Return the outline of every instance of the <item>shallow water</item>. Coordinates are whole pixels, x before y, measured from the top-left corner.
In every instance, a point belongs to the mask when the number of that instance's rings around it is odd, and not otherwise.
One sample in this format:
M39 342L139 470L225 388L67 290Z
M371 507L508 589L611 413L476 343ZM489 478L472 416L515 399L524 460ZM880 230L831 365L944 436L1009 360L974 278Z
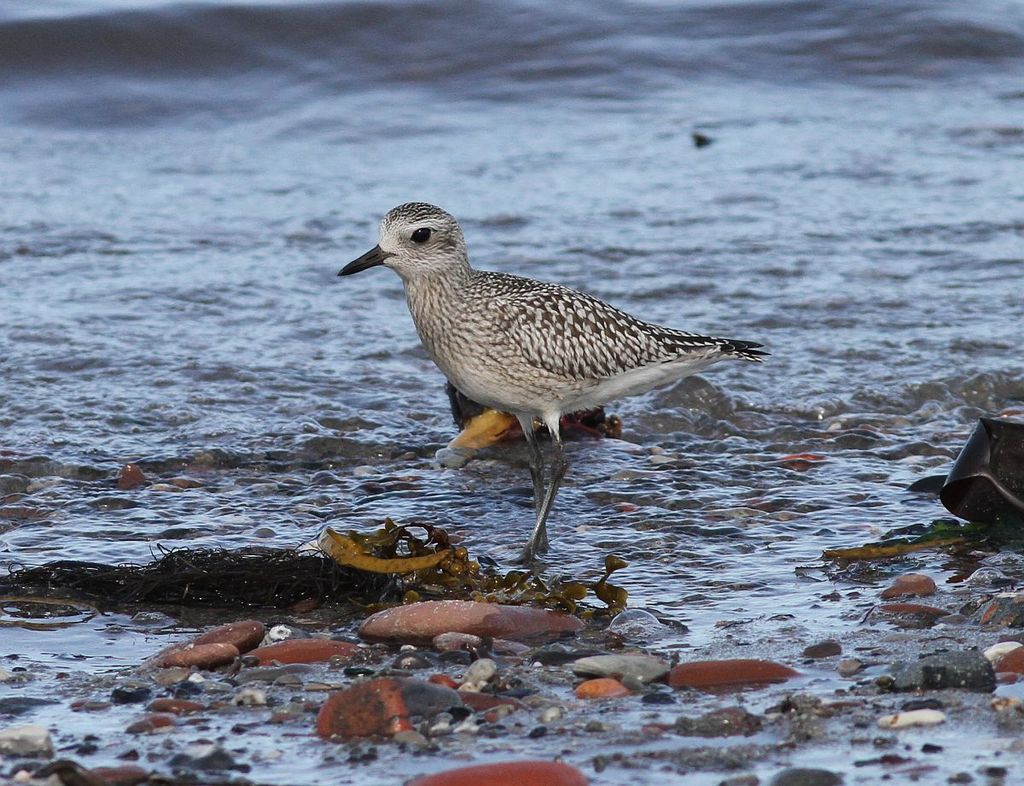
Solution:
M463 537L472 553L509 561L528 534L531 517L526 451L514 445L494 450L458 471L436 469L432 455L454 435L440 376L420 348L396 277L381 269L338 280L337 269L375 243L378 217L403 200L435 201L461 219L475 265L559 282L587 290L653 322L766 343L773 356L762 366L729 363L671 388L609 406L625 423L624 441L572 443L572 468L551 520L552 570L592 579L610 551L632 563L618 575L632 602L690 630L665 633L667 649L713 642L717 624L789 615L813 634L856 626L863 609L819 600L837 588L819 568L824 548L855 545L944 514L936 502L904 492L914 479L946 470L980 415L1024 410L1020 350L1024 284L1024 9L1015 3L834 2L566 4L268 3L95 2L38 2L0 12L0 566L73 557L107 562L146 560L157 546L298 545L323 528L372 527L383 518L430 520ZM138 461L151 479L194 478L195 489L118 491L113 480L124 462ZM926 554L904 562L942 579L957 568ZM778 459L799 452L821 453L827 461L799 472ZM1003 556L999 569L1019 576L1019 559ZM714 139L709 147L693 146L695 129Z

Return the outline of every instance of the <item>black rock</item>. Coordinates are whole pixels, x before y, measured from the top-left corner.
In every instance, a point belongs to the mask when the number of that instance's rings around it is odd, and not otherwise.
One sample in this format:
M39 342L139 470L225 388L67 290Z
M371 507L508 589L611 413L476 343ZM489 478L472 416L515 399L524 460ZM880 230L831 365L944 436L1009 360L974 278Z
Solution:
M893 691L909 691L921 689L937 689L957 688L981 692L992 692L997 684L992 664L981 653L974 651L954 651L927 656L913 663L897 662L890 669Z
M111 693L111 701L116 704L123 704L138 703L146 701L151 697L152 691L149 687L141 685L122 685L114 688Z
M15 696L6 698L0 699L0 716L16 716L22 714L42 705L58 703L53 700L23 696Z
M837 786L843 783L842 775L823 769L803 768L790 768L780 772L770 781L770 786Z

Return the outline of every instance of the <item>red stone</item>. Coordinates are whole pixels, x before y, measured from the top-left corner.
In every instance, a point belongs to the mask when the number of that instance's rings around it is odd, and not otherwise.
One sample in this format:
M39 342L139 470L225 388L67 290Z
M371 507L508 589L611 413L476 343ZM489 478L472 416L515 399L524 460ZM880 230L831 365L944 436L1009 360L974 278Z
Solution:
M448 675L440 674L435 674L428 678L428 682L441 685L455 689L459 688L459 683Z
M754 659L733 659L714 661L698 661L680 664L674 667L668 675L668 684L675 688L690 687L702 689L712 689L725 687L736 688L752 685L783 682L800 674L788 666L769 661Z
M821 454L809 453L797 453L784 456L779 459L779 463L791 469L800 471L804 471L827 460L826 456Z
M545 761L515 761L472 766L421 776L408 782L405 786L587 786L588 780L581 771L567 764Z
M160 713L152 713L144 716L131 724L126 728L126 732L132 734L149 733L167 728L175 725L175 718L173 715Z
M886 599L907 596L926 596L934 594L936 590L936 584L928 575L912 573L898 577L889 587L882 591L881 598Z
M118 488L124 490L132 489L145 484L147 480L140 468L135 464L128 463L121 468L118 478L117 483Z
M138 766L132 765L124 765L116 767L101 767L93 768L87 771L96 782L109 786L135 786L149 780L149 772Z
M472 601L451 600L447 601L426 601L388 609L373 614L363 622L359 629L359 635L368 640L428 643L437 635L454 631L482 636L518 639L578 631L583 623L576 618L557 612L529 607L494 604Z
M240 653L245 653L257 646L263 639L265 632L265 625L258 620L249 619L218 626L195 637L192 642L197 645L212 643L225 643L234 645Z
M993 665L997 672L1010 672L1018 674L1024 674L1024 647L1019 647L1008 652L997 660Z
M464 704L475 712L486 711L498 706L507 705L511 706L518 710L526 707L523 703L517 699L510 697L505 697L488 694L469 691L461 691L459 694Z
M170 713L176 715L187 714L204 711L206 708L202 703L185 699L165 698L157 698L148 705L147 709L153 712L164 713Z
M898 603L888 603L879 605L878 610L884 613L896 616L912 616L933 619L948 615L950 613L943 609L922 604L896 602Z
M577 686L574 691L577 698L586 699L594 699L613 698L630 695L631 691L618 680L610 677L602 677L586 680Z
M410 719L416 716L429 717L463 704L459 693L447 687L420 680L383 677L359 683L344 690L331 694L318 713L316 724L317 733L324 739L389 735L414 729Z
M183 646L173 647L157 656L157 666L161 668L184 667L212 668L233 662L239 655L239 649L232 644L222 643L212 643L196 645L191 643Z
M258 658L259 665L268 665L274 662L281 664L308 663L327 662L333 657L349 658L358 650L358 646L350 642L316 638L308 639L290 639L253 650L247 655Z

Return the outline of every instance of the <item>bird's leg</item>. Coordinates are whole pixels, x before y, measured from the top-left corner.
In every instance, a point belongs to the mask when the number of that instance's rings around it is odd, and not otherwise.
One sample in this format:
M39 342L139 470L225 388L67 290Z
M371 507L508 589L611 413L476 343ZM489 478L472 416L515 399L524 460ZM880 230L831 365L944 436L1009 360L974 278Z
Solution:
M542 450L536 435L532 416L517 416L523 431L527 443L531 476L533 484L535 512L539 512L544 498L545 491L543 477L544 463Z
M548 539L546 529L546 522L559 487L568 467L563 444L560 434L557 415L553 420L545 418L545 422L551 435L554 452L552 462L551 477L541 503L537 511L537 520L529 541L521 556L521 561L527 563L532 562L536 554L546 552L548 548Z

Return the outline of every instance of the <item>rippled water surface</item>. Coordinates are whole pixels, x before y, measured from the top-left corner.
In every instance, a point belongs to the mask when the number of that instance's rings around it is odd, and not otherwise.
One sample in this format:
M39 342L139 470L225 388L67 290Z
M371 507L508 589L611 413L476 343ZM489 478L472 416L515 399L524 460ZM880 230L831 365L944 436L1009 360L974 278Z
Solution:
M727 364L667 389L609 406L625 423L624 440L571 443L572 468L551 520L551 570L594 578L610 551L631 561L619 576L632 601L691 629L666 645L704 644L718 623L788 614L815 632L856 624L860 610L821 599L836 588L816 569L823 548L854 545L943 515L936 501L904 492L920 476L944 472L980 415L1024 410L1021 352L1024 266L1024 8L1010 2L500 3L172 4L39 2L0 11L0 565L74 557L107 562L147 560L157 546L298 545L323 528L370 528L386 518L431 520L460 535L473 553L510 561L531 528L529 479L523 446L501 446L455 472L434 467L432 454L454 436L441 376L421 350L396 277L382 269L339 280L336 270L376 242L376 221L392 205L411 200L435 201L461 219L475 265L577 286L653 322L765 343L773 355L764 365ZM198 487L118 491L115 474L131 460L156 481L190 477ZM779 459L803 451L826 459L802 472ZM938 576L951 573L938 556L911 561ZM698 149L694 130L714 140Z

